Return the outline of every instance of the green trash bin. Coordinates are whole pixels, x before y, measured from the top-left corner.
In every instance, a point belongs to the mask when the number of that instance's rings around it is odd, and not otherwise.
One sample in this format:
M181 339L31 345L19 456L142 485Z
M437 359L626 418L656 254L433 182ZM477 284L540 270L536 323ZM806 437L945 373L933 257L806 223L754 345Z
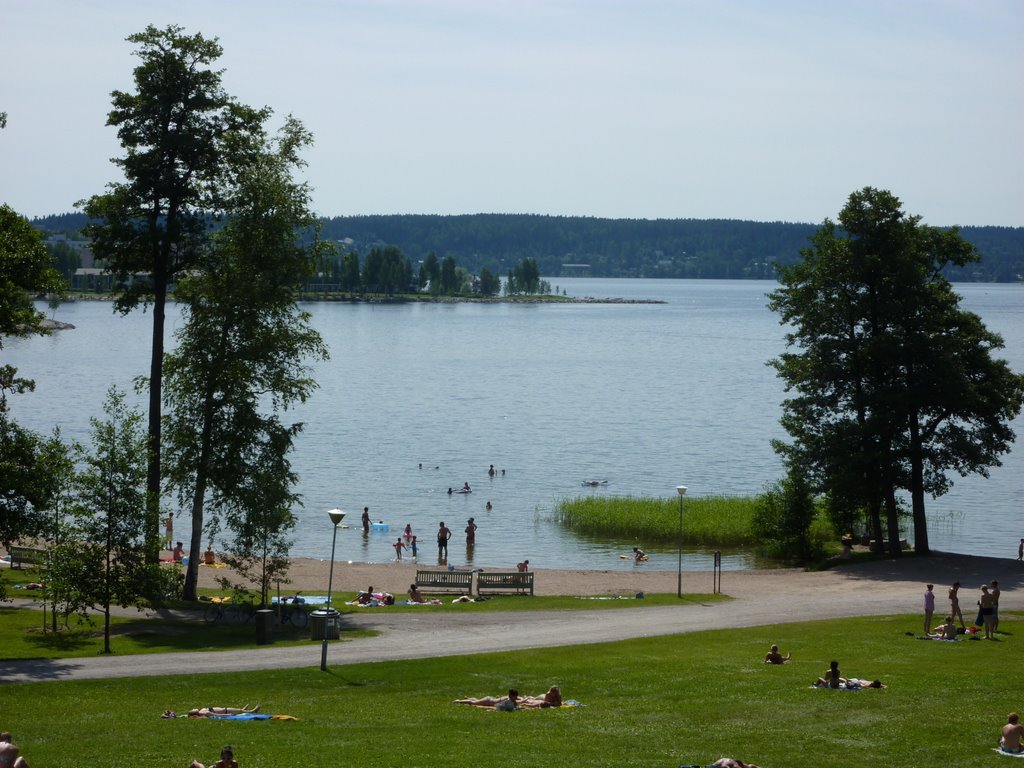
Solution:
M270 644L274 642L273 634L274 618L274 611L270 609L261 609L256 611L255 617L256 633L256 641L258 645Z
M310 631L312 640L337 639L340 637L340 613L332 608L314 610L310 615Z

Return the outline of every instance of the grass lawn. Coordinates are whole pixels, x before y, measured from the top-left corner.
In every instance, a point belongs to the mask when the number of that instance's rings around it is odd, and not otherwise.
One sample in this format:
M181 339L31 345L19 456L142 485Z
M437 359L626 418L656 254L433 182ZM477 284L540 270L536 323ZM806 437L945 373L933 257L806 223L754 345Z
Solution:
M231 743L242 768L324 763L339 766L450 767L667 766L708 763L727 754L770 768L985 766L1005 764L990 750L1009 710L1021 710L1024 680L1019 643L1020 614L1002 617L1000 641L927 642L905 636L920 624L919 615L791 624L543 650L334 667L327 673L309 669L119 680L53 682L0 686L0 727L11 730L34 768L137 765L184 768L192 757L212 763L222 745ZM585 707L497 714L451 703L456 697L503 693L510 685L535 695L555 683ZM245 722L160 720L160 712L209 705L239 706L259 701L265 712L297 716L299 722ZM835 657L845 675L883 679L889 689L853 692L816 690L808 686ZM771 641L795 655L789 665L769 667L760 662ZM343 643L332 652L332 661L344 659Z

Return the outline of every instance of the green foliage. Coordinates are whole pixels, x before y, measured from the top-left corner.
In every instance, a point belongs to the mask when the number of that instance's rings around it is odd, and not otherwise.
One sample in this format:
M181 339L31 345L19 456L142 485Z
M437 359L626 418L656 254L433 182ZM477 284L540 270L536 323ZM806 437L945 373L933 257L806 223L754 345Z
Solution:
M775 556L805 562L821 554L812 541L811 526L820 516L818 506L802 474L791 470L783 480L768 488L758 497L752 521L752 530L760 545Z
M960 308L958 298L942 271L951 265L963 267L977 262L980 254L953 229L941 230L920 224L920 217L904 214L900 201L888 192L867 188L851 194L839 217L839 226L826 220L796 264L779 268L780 288L770 295L770 306L787 328L787 351L771 362L791 394L783 403L782 424L794 442L775 446L791 467L806 474L813 491L828 494L837 510L868 509L873 538L881 539L883 508L891 551L899 553L899 490L909 491L913 507L915 548L924 554L929 551L924 497L944 494L950 484L946 472L985 474L1009 450L1015 434L1009 425L1024 405L1024 379L992 354L1003 346L1000 337L987 331L977 316Z
M903 635L920 624L919 616L889 616L778 625L639 639L618 643L342 666L345 643L333 643L330 660L339 664L325 674L315 667L202 675L169 675L123 680L46 681L5 687L15 706L5 711L5 723L34 765L69 768L82 764L82 754L101 755L111 764L140 764L161 768L185 765L193 756L208 763L227 742L245 768L265 768L294 762L297 743L308 754L353 756L351 762L388 768L440 765L463 768L485 765L530 766L578 765L593 768L707 765L725 754L764 766L830 768L874 765L903 768L954 763L971 768L998 764L991 750L1007 712L1018 710L1024 675L1018 664L1007 664L1007 642L923 643ZM502 693L511 686L533 695L554 684L583 707L498 714L451 703L462 696ZM232 705L259 702L264 712L296 715L298 722L245 723L160 720L160 712L208 704L209 691L220 691ZM882 679L890 687L853 693L811 689L809 685L836 658L846 674ZM780 667L761 663L770 642L794 653L793 661Z
M562 500L557 505L555 511L562 524L579 533L650 542L676 543L678 539L680 509L678 499L660 499L648 497L607 497L589 496ZM730 497L696 497L683 499L684 542L689 546L728 547L754 543L751 525L755 503L753 499Z
M322 340L296 302L298 285L314 270L322 244L317 240L307 187L292 178L302 163L299 153L311 143L311 137L300 122L290 118L273 141L258 134L235 138L246 150L234 168L234 184L221 191L227 219L198 264L200 268L180 281L177 298L185 305L185 323L177 333L177 349L166 357L166 407L167 473L192 521L184 596L195 600L204 526L228 532L224 549L232 554L229 564L257 583L264 604L272 581L285 578L288 532L295 524L290 508L299 502L292 489L295 480L287 458L301 425L283 425L279 413L305 400L316 387L304 361L328 355ZM312 243L307 247L301 235L313 228ZM388 263L382 251L381 268Z
M74 478L74 503L71 509L74 520L64 542L56 545L49 558L52 569L48 580L62 613L78 612L83 614L98 607L104 613L104 652L110 653L110 609L112 605L138 605L149 592L160 566L146 563L143 548L143 524L146 507L146 439L140 413L126 405L124 395L112 387L108 391L103 408L106 420L92 419L92 452L76 447L79 468Z
M224 187L230 187L236 165L243 161L249 135L258 134L270 112L242 106L221 88L222 71L212 68L223 52L217 40L183 33L182 27L171 25L161 30L151 25L126 39L136 45L140 63L133 71L135 92L114 91L107 124L116 127L125 154L114 160L125 180L108 184L107 191L79 203L92 222L85 229L96 258L103 260L119 282L120 290L114 306L124 313L150 301L154 304L149 394L147 489L149 505L144 523L148 559L156 563L160 547L161 433L165 306L168 288L177 277L194 270L206 243L212 215L222 212Z
M52 260L38 231L5 203L0 208L0 348L3 348L3 336L24 336L44 332L39 326L44 317L35 307L32 301L34 295L48 292L62 293L65 286L58 273L52 266Z

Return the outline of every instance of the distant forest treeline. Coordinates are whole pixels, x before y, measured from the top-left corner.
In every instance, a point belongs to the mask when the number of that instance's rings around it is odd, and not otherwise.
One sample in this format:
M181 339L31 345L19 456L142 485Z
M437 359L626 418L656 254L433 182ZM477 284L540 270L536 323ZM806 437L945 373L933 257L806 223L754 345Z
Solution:
M322 235L364 255L374 246L395 245L416 264L433 251L440 259L451 254L460 266L475 274L484 268L503 277L525 258L535 258L543 276L587 275L597 277L772 279L774 263L792 263L818 227L814 224L708 219L613 219L517 214L469 214L465 215L386 215L342 216L323 219ZM1012 282L1024 280L1024 227L963 226L960 233L982 252L981 263L947 271L953 281ZM84 214L72 213L35 218L32 223L48 232L74 234L87 222Z

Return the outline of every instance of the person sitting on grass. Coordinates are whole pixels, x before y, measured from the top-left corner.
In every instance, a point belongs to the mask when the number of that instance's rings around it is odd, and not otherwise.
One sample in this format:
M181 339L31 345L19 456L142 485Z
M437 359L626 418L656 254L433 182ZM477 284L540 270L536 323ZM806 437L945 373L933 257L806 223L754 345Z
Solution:
M233 757L233 750L231 746L227 745L221 751L220 759L216 762L211 764L210 768L238 768L238 764ZM203 764L193 759L190 768L206 768Z
M721 758L711 765L711 768L759 768L755 764L745 763L741 760L730 758Z
M258 704L251 708L247 706L242 708L224 707L211 707L195 708L189 711L187 717L201 717L258 713L260 709L260 705Z
M830 661L830 668L825 673L823 677L819 677L813 685L820 687L825 687L833 689L839 689L841 685L846 680L841 677L837 660Z
M12 741L12 737L11 732L0 732L0 766L7 768L29 768L29 765L23 756L20 756L20 750Z
M1024 753L1024 727L1019 722L1019 714L1015 712L1008 714L1008 723L1002 727L1000 740L999 741L1000 749L1004 752L1012 754L1020 754Z
M764 663L769 664L783 664L787 662L791 659L791 652L783 656L780 652L778 647L776 644L772 644L769 652L765 655Z
M467 705L493 709L497 711L516 711L519 707L519 692L515 689L509 689L507 696L501 697L494 697L488 696L480 698L466 698L457 700L453 703L467 704Z
M953 620L953 616L946 616L945 623L934 628L933 632L927 636L934 639L953 640L957 640L957 628Z

